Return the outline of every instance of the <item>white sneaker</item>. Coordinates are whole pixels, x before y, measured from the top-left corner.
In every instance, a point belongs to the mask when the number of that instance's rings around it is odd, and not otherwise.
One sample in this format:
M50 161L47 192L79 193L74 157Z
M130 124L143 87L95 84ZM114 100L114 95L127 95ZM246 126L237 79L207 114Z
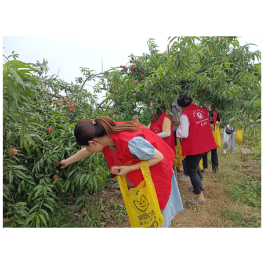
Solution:
M222 152L226 154L226 150L225 150Z

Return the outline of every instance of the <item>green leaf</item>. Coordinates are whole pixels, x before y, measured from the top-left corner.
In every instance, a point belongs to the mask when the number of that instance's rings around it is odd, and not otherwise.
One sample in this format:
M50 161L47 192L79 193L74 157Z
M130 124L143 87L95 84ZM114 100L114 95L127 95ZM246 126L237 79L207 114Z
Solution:
M36 208L40 207L41 206L38 204L36 205L32 208L30 209L29 213L33 212Z
M44 216L43 217L40 213L39 216L42 221L45 225L47 228L47 224L45 219Z
M28 170L28 168L27 168L23 165L14 165L11 167L23 170Z
M7 79L7 86L9 94L12 96L16 103L17 103L20 98L20 94L17 88L16 89L16 85L9 79Z
M19 82L23 87L25 87L25 85L22 79L21 78L14 69L10 68L7 70L12 73L15 77L18 85Z
M53 213L53 208L49 205L45 203L46 204L42 204L51 210Z
M45 214L47 219L49 220L49 215L47 211L43 209L40 209L40 213L41 212Z
M19 202L15 204L17 205L16 206L28 205L27 204L26 202Z
M39 215L37 215L36 218L36 227L39 228L40 226L40 222Z
M179 53L179 58L181 59L185 50L185 47L182 47Z
M84 204L85 203L82 203L78 205L74 211L76 212L80 210Z
M25 148L30 155L30 150L28 146L28 142L27 138L24 138L24 144Z

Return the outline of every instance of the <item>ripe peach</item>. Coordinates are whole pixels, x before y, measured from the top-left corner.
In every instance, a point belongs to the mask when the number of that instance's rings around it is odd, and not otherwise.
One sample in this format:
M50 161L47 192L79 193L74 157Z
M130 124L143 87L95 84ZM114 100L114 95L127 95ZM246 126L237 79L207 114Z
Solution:
M67 101L64 97L63 102L66 103L67 103Z
M69 114L67 113L64 115L69 116Z
M55 167L58 167L60 164L60 162L55 162Z
M17 155L17 149L14 148L10 150L10 155Z
M52 127L48 127L47 130L48 132L52 132L53 130L53 128Z
M136 83L138 83L138 80L133 81Z
M84 167L85 170L87 170L87 167Z
M62 103L58 102L55 104L60 107L62 105L60 104Z

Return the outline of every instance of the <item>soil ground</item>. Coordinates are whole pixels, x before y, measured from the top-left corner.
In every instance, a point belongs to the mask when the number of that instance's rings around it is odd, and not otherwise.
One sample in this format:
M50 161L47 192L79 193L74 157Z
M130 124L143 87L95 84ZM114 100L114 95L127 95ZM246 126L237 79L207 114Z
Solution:
M186 203L187 199L196 197L193 193L187 190L191 185L191 181L181 181L180 179L184 174L180 173L176 176L182 199L184 210L178 213L171 222L170 228L197 227L239 227L241 223L246 221L257 215L260 219L260 207L254 207L231 200L228 190L229 186L236 181L253 178L260 181L261 175L261 166L259 161L247 158L246 161L242 161L240 152L241 148L248 148L244 143L237 144L234 155L229 153L229 144L226 155L223 152L223 147L218 147L219 172L213 173L211 166L211 155L209 151L208 156L208 168L203 175L204 195L208 204L191 206ZM122 195L119 190L112 190L108 188L102 192L98 193L94 196L94 201L101 206L102 210L98 212L103 220L101 223L103 227L130 227L129 220L126 214ZM243 217L242 221L227 217L226 210L230 212L240 212ZM223 144L223 137L221 139ZM241 225L241 227L246 225Z

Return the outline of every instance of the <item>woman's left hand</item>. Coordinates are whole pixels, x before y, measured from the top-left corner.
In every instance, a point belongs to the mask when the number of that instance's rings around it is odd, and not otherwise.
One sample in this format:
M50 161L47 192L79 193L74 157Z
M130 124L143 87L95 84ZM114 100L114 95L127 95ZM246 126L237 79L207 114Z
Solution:
M216 124L219 125L219 121L216 121Z
M115 166L114 169L121 170L117 173L115 174L119 176L124 176L128 174L131 170L130 170L129 166Z

